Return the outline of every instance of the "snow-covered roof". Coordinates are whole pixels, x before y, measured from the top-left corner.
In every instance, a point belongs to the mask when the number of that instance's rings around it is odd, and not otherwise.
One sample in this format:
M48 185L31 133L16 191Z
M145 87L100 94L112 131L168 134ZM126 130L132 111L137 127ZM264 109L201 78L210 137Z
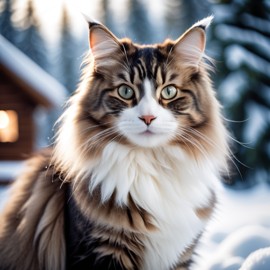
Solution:
M35 98L37 102L46 107L57 107L61 106L64 102L67 95L67 91L64 86L46 72L28 57L7 40L2 36L0 34L0 66L2 66L14 75L18 80L22 82L28 86L25 90L30 95Z

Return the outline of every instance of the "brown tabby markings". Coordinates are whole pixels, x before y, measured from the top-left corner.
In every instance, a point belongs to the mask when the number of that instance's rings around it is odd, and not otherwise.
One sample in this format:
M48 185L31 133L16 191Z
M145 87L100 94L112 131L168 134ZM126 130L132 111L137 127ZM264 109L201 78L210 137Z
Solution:
M215 194L212 190L212 195L207 206L196 209L196 211L195 211L197 215L200 219L205 219L205 220L209 219L213 212L213 210L217 202L217 199Z
M91 223L91 231L85 233L92 241L99 243L92 250L100 260L110 256L126 269L142 269L145 247L145 238L158 230L154 217L136 205L130 193L127 205L117 205L116 192L105 202L101 202L101 187L99 186L89 194L89 183L91 179L89 172L92 162L99 159L105 146L111 141L130 146L135 146L115 128L119 116L124 109L136 106L145 95L144 83L147 79L155 88L153 95L158 103L171 111L180 123L178 133L168 144L178 146L198 162L206 157L215 158L215 162L221 164L225 163L226 150L225 131L219 117L219 106L211 86L206 64L202 61L196 66L188 66L183 58L175 57L175 41L166 40L163 44L142 46L134 44L129 39L117 40L118 45L116 53L109 55L98 55L95 60L91 57L85 69L81 85L70 101L69 107L62 120L63 122L55 148L31 159L27 170L14 185L11 199L4 212L0 224L0 269L29 270L66 270L67 246L69 242L64 233L64 228L68 226L69 220L65 220L64 209L69 207L71 201L75 201L75 210ZM216 194L212 191L205 206L191 210L202 221L209 219L216 203ZM190 245L179 256L179 263L174 269L185 270L189 268L193 251L199 236L190 240ZM117 90L123 83L134 89L135 95L130 101L119 97ZM177 95L171 100L161 99L161 90L167 85L174 85L178 90ZM92 23L90 31L101 28L110 34L106 28ZM71 198L66 197L69 191Z
M2 215L6 219L2 219L0 223L0 269L7 270L9 269L28 270L54 269L65 270L65 241L63 228L64 226L64 214L63 210L65 202L65 187L60 188L61 183L55 174L52 169L47 169L48 161L52 156L48 150L44 155L30 159L28 163L28 169L16 182L11 191L11 197Z
M103 258L101 257L109 256L116 257L119 262L123 265L125 269L133 269L135 268L139 269L142 262L141 260L144 248L143 249L143 244L137 236L133 233L129 233L121 231L114 230L111 228L107 228L102 227L98 228L94 228L93 233L93 238L95 238L102 242L107 242L109 243L98 247L93 251L97 253L98 260ZM127 256L131 254L133 256Z
M155 230L155 226L151 222L152 218L142 209L139 209L134 202L130 196L129 199L128 207L121 206L121 207L115 204L115 193L106 203L101 203L100 192L98 188L89 196L89 189L88 184L85 180L81 183L77 183L74 189L74 196L78 205L83 212L84 215L90 220L96 220L100 222L100 224L107 225L121 229L126 229L127 231L136 232L140 231L142 233L149 231Z
M125 49L126 56L121 51L117 57L113 67L109 70L105 67L96 68L92 75L86 74L87 78L92 77L87 86L83 89L79 89L78 95L81 96L75 123L82 132L78 135L78 142L84 142L106 128L112 128L118 116L124 108L129 108L134 106L140 101L144 94L143 83L144 79L149 78L156 88L156 99L163 106L172 110L176 117L182 122L184 127L191 127L181 130L183 136L177 136L171 143L181 145L187 152L196 157L202 155L196 146L190 144L190 140L194 140L198 145L202 145L205 150L211 152L216 146L208 142L213 138L220 132L218 128L213 128L216 117L212 108L212 103L216 103L212 96L214 94L204 90L210 88L211 83L204 68L199 66L198 70L194 68L183 68L180 62L170 56L172 45L172 41L167 41L161 45L149 46L141 46L132 44L129 40L125 39L122 44ZM179 89L178 95L171 101L168 101L160 99L160 92L165 85L173 85ZM131 100L124 100L117 93L118 87L124 83L131 86L135 91L135 97ZM107 134L101 137L98 143L105 144L113 139L122 143L130 144L125 138L116 132L113 134ZM91 141L91 150L96 151L95 142ZM125 66L125 57L129 59L129 66ZM91 124L97 127L93 129L86 128ZM89 145L86 143L84 148L89 149ZM221 142L219 147L224 147ZM91 92L88 91L91 84Z
M130 196L128 206L122 207L115 205L115 194L105 203L101 203L99 187L90 197L86 180L74 189L74 196L79 207L87 219L96 221L93 231L91 233L93 238L97 239L101 239L109 243L98 247L94 250L98 255L99 258L109 255L117 256L119 260L126 269L139 269L142 262L144 247L143 245L144 233L155 230L155 226L151 222L151 217L142 209L138 209Z

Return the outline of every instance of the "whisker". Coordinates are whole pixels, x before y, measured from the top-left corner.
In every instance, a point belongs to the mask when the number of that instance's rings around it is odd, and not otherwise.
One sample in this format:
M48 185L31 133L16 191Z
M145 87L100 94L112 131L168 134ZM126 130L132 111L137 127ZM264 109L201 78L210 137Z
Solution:
M242 142L238 140L232 136L228 133L224 134L231 140L246 148L250 149L254 149L254 148L247 145L252 144L252 142ZM215 126L213 124L209 124L209 123L206 125L213 127Z
M115 136L111 139L110 139L109 143L113 142L117 139L118 139L119 136L121 140L122 136L122 134L117 133L116 136Z
M203 134L197 130L196 130L192 128L189 129L193 132L193 134L198 136L206 142L213 146L218 148L218 149L222 151L222 149L214 142L210 140ZM236 160L237 161L242 165L248 168L249 168L248 166L244 164L239 160L236 158L232 151L229 148L227 149L230 155L227 155L228 157L233 156ZM224 155L225 154L223 150Z
M177 136L183 140L185 140L197 148L200 152L205 158L207 160L208 160L209 163L211 163L207 154L206 149L204 149L200 144L199 146L196 142L189 139L185 136L183 136L185 135L180 133L175 135Z
M101 124L95 125L91 125L83 130L83 132L86 132L92 129L99 128L99 127L103 127L104 125L113 124L113 121L109 122L106 122ZM110 128L105 128L108 129Z
M248 118L244 120L239 121L226 118L227 117L222 116L222 119L226 121L226 122L235 123L244 123L250 120L248 119L250 118Z
M196 159L196 156L194 152L191 148L187 143L185 140L185 139L181 133L180 134L176 134L172 137L175 139L179 139L177 138L183 139L181 141L183 142L190 151L195 159Z
M209 145L213 147L215 147L220 150L223 154L225 154L230 161L231 161L241 177L243 179L241 172L236 163L234 160L234 159L240 164L248 168L248 167L239 160L236 157L228 147L227 149L229 153L230 154L228 154L221 149L219 145L218 145L214 142L213 141L208 139L205 135L200 132L199 131L192 128L187 128L186 131L191 133L196 136L200 138ZM227 173L229 176L229 172L227 168Z
M245 143L240 141L236 139L232 136L228 134L227 133L227 137L236 143L248 149L255 149L253 147L247 146L251 144L253 143L251 142L247 142Z
M115 133L116 133L115 129L113 127L108 129L107 129L100 132L91 137L82 144L80 148L81 149L85 147L91 147L93 142L95 145L101 142L105 139L109 137Z

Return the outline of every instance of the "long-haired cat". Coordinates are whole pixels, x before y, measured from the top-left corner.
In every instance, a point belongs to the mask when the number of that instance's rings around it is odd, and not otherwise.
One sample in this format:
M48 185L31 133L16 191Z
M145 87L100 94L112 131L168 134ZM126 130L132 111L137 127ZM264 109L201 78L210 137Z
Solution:
M177 40L167 40L161 44L140 46L127 39L118 39L104 26L95 22L90 22L90 51L80 86L70 101L61 121L54 148L45 150L29 160L27 169L14 184L9 201L0 218L0 269L16 270L113 269L153 270L190 269L195 247L214 209L216 202L216 191L221 173L226 167L227 146L226 131L221 119L220 108L208 76L209 66L204 53L206 38L205 30L212 18L207 18L194 25Z

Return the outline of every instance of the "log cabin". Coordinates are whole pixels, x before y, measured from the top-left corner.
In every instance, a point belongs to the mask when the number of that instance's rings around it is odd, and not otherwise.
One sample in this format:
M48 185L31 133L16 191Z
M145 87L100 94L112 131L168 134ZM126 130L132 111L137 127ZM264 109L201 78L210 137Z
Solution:
M0 34L0 182L1 180L1 170L7 170L11 163L18 164L14 161L21 161L27 158L34 150L38 148L36 144L36 139L38 132L38 123L39 119L35 119L35 114L38 109L42 108L46 115L55 110L61 108L65 101L67 91L63 86L2 36ZM11 178L7 176L3 178Z

